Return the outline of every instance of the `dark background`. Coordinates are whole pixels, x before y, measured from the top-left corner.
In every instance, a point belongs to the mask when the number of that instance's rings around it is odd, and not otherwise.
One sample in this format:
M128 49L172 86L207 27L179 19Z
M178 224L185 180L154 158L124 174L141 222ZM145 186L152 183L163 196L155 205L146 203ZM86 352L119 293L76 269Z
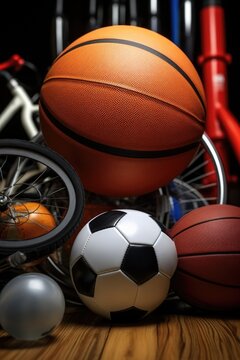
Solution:
M34 63L37 67L42 80L55 56L53 49L53 38L52 34L53 22L56 0L45 0L37 1L25 0L23 1L6 1L1 5L0 18L0 32L1 36L0 45L0 61L4 61L13 54L17 53L27 60ZM240 16L240 11L237 6L237 2L233 0L223 1L225 12L227 50L232 56L232 62L228 67L229 100L230 108L237 117L240 118L239 91L238 88L240 81L240 26L239 22ZM89 30L88 0L65 0L64 5L65 13L70 25L68 40L70 42L83 34ZM170 17L169 0L161 0L159 16L161 27L160 31L164 35L170 38ZM195 53L194 64L198 67L196 59L200 52L199 26L198 22L201 1L196 0L196 30ZM147 19L148 15L147 1L142 0L138 2L141 10L141 25L148 27ZM111 19L105 10L104 21L104 25L108 25ZM105 0L105 5L110 2Z

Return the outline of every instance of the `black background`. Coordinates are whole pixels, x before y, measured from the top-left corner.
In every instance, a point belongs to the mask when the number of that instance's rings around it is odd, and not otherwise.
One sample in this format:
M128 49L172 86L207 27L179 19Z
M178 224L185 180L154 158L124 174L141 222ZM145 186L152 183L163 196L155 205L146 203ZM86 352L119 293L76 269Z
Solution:
M14 53L18 53L27 60L33 62L38 68L42 76L44 76L54 57L52 49L52 29L54 14L56 0L43 0L39 1L26 0L22 1L6 1L1 4L0 17L0 61L4 61ZM229 84L229 89L230 95L229 100L234 113L239 117L240 113L238 85L240 78L239 72L240 60L240 10L238 9L237 2L233 0L223 1L225 12L227 50L232 56L232 63L228 66ZM69 37L70 41L88 31L88 1L84 0L65 0L65 9L66 15L71 24ZM170 29L169 18L169 0L162 0L161 3L160 21L162 25L161 33L170 38L169 27ZM195 47L196 47L196 57L200 54L199 39L197 35ZM197 9L196 20L198 21L201 1L196 0ZM138 1L142 5L143 11L147 16L147 12L146 1ZM142 18L142 24L147 27L147 22ZM108 24L107 13L104 20L106 25ZM199 27L197 22L196 32L199 33Z
M0 62L5 60L14 53L18 53L24 58L37 66L37 67L42 80L54 58L52 42L52 32L55 4L56 0L43 0L35 1L25 0L23 1L6 1L1 5L0 16ZM227 50L232 56L232 62L228 67L229 103L231 109L236 116L240 118L239 90L238 87L240 83L240 11L237 6L237 2L233 0L223 1L225 12ZM89 30L88 25L88 1L66 0L65 7L66 16L70 23L70 30L69 41L71 41ZM161 2L160 21L162 25L161 33L170 38L169 9L169 1L163 0ZM200 53L199 26L198 24L200 5L201 1L196 0L197 9L196 16L196 30L195 57L194 64L198 69L197 57ZM146 1L139 1L143 8L142 12L147 14L147 8L144 8ZM106 25L108 24L107 13L104 20ZM142 24L147 27L147 22L142 19Z

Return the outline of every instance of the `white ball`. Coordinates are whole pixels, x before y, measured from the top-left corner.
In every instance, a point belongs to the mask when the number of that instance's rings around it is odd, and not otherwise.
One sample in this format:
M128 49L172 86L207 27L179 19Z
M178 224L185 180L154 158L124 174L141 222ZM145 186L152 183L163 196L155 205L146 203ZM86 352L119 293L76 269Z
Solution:
M49 334L62 320L65 310L65 301L63 293L56 281L46 275L38 273L25 273L14 278L5 285L0 295L0 324L5 331L15 338L21 340L36 340Z
M169 290L170 280L174 273L177 265L177 254L174 242L167 234L165 228L145 212L134 210L119 209L100 214L86 224L81 230L74 241L70 257L70 272L73 284L78 295L85 305L94 312L104 317L117 321L138 319L147 315L159 306L166 298Z

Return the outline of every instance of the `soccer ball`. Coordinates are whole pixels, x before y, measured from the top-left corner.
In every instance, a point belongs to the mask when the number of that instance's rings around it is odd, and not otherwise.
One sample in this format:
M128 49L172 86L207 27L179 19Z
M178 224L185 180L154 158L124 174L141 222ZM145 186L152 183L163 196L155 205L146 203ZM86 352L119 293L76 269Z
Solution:
M166 233L165 228L144 211L119 209L103 213L93 218L82 228L74 241L70 256L70 272L73 285L82 302L91 310L99 315L114 321L133 321L143 318L159 306L165 299L169 290L170 280L174 273L177 265L177 254L174 242Z

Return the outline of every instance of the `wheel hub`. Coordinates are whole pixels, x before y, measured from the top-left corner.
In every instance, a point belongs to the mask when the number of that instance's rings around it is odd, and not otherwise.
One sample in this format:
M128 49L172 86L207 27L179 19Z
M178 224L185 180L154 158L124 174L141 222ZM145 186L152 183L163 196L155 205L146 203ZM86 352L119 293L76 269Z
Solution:
M8 208L9 198L5 195L0 193L0 212L4 211Z

